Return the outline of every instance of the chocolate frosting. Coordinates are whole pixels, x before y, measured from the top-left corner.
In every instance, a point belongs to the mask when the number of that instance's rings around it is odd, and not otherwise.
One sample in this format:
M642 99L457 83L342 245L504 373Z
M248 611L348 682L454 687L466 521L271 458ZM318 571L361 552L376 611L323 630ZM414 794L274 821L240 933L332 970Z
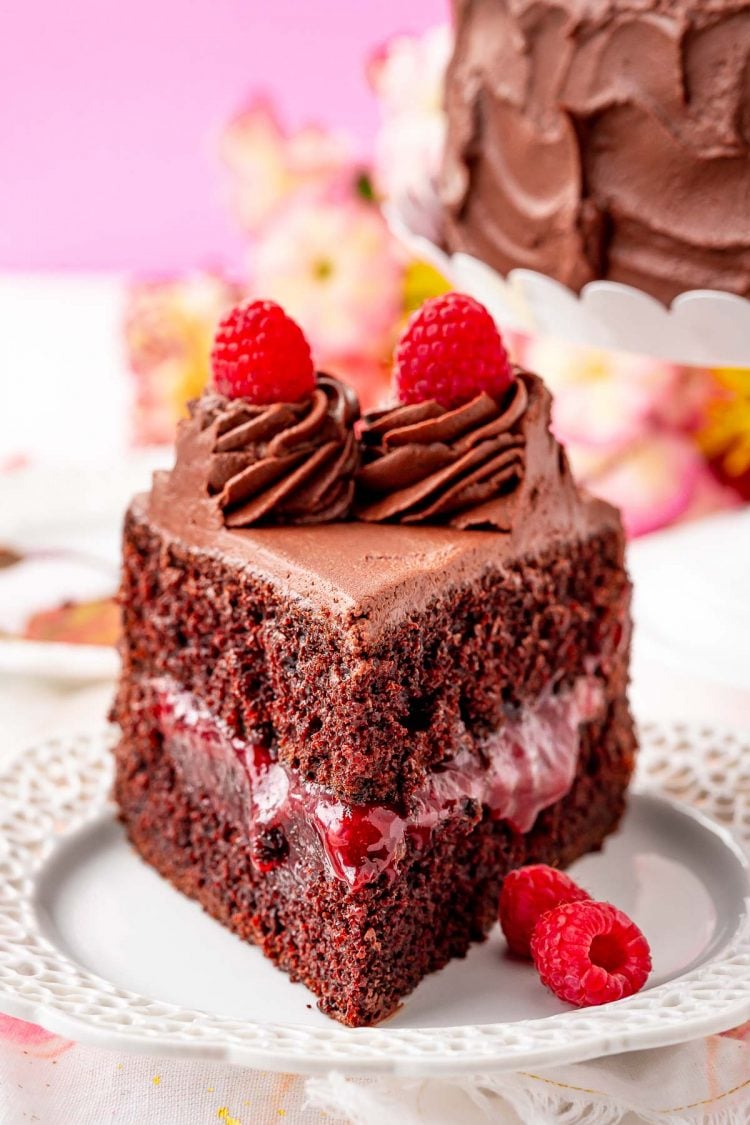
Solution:
M365 460L357 478L356 514L364 521L445 524L459 529L511 530L525 464L525 415L530 393L534 395L539 384L530 376L518 372L501 404L484 393L458 408L447 410L433 400L370 413L365 417L361 432Z
M581 492L572 479L565 456L549 430L550 396L539 378L523 373L529 400L521 423L524 440L524 473L515 488L515 513L507 535L435 525L376 524L356 521L301 525L279 525L227 528L216 495L210 495L207 484L215 432L215 421L202 429L194 416L180 425L176 465L171 471L156 471L151 492L134 500L133 513L180 542L244 568L262 582L344 623L341 643L355 646L370 641L450 589L480 578L489 571L512 566L514 560L554 550L556 545L584 539L604 528L620 529L619 516L612 507Z
M260 523L305 524L345 519L349 513L354 491L354 476L360 460L353 426L360 413L355 393L334 378L321 374L310 397L298 402L256 406L241 398L231 399L211 392L190 404L190 418L180 426L173 483L177 491L194 490L196 501L204 505L204 517L230 528L249 527Z
M441 183L447 247L476 255L503 273L517 266L538 270L576 289L599 277L633 284L666 302L689 288L715 288L750 296L750 6L742 0L454 0L457 38L447 83L448 134Z

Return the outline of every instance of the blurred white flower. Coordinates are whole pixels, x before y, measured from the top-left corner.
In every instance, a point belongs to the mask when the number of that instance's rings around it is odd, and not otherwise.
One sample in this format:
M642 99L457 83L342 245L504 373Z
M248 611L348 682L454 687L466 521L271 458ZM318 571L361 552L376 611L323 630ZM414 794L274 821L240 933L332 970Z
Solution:
M441 162L445 132L443 97L445 73L452 49L453 34L449 25L439 25L418 36L398 36L388 42L372 59L368 68L369 79L380 104L382 121L375 145L374 176L377 191L388 200L404 197L432 202L434 197L434 183Z
M252 268L254 293L277 300L306 332L318 362L335 355L354 354L379 357L390 344L402 312L404 265L401 253L376 206L352 197L346 201L297 196L265 226L254 250Z

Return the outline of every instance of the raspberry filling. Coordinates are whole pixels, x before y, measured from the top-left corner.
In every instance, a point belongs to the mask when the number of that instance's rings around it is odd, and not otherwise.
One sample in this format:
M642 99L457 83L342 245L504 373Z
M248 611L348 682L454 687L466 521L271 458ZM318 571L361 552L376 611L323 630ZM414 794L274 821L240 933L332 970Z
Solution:
M571 688L553 695L550 691L483 740L477 753L477 743L467 744L452 760L429 772L405 811L382 805L350 805L336 798L330 791L299 776L274 758L260 731L241 740L194 695L169 678L151 681L156 698L156 719L166 747L186 786L222 801L233 819L247 825L254 863L262 872L287 862L295 870L324 863L329 872L355 889L385 874L393 879L405 853L427 847L436 828L452 818L461 817L471 829L487 810L494 819L508 821L519 832L528 832L540 812L562 798L572 787L578 757L580 724L594 719L602 709L602 688L594 676L583 676Z

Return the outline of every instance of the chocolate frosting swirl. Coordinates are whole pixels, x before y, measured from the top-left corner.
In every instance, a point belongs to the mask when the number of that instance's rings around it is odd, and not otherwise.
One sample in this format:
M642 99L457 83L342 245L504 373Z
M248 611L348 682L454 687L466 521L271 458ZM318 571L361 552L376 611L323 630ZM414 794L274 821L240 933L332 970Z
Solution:
M525 472L525 436L523 422L529 400L530 378L520 371L500 404L485 393L451 411L432 401L372 412L365 417L361 429L364 464L357 477L356 515L364 521L442 524L461 529L511 530L517 502L517 492Z
M354 476L360 460L353 426L360 413L355 392L330 376L320 375L311 396L298 402L256 406L242 399L232 399L210 392L190 405L191 417L178 438L177 464L173 473L180 475L184 461L192 461L192 471L199 479L193 482L213 504L226 528L241 528L261 524L306 524L342 520L349 514L354 492Z
M447 81L447 139L441 185L447 247L476 255L504 274L517 266L537 270L578 289L596 277L632 284L666 302L685 289L714 288L750 296L750 86L750 8L744 0L455 0L456 46Z

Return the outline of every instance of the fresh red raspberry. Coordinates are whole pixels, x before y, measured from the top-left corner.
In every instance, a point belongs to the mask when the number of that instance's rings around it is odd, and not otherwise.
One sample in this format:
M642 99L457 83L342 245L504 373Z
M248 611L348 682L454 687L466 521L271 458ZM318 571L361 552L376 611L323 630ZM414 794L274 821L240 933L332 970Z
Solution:
M538 921L531 940L532 957L543 983L559 998L578 1006L600 1005L632 995L644 986L652 967L649 945L641 931L625 914L610 904L591 901L578 901L561 905L545 913Z
M501 337L489 312L478 302L467 295L453 292L427 300L411 318L396 348L394 370L396 386L401 403L414 403L434 399L445 408L453 408L469 401L484 391L496 400L501 399L513 379L511 366Z
M309 345L300 327L273 301L259 300L235 306L221 321L216 332L211 358L214 385L219 392L231 398L244 397L257 406L278 402L294 402L310 394L315 386L315 373Z
M565 873L544 864L535 864L513 870L504 879L500 898L499 911L500 923L510 951L526 958L531 958L530 943L534 927L542 914L563 903L586 899L591 897Z

